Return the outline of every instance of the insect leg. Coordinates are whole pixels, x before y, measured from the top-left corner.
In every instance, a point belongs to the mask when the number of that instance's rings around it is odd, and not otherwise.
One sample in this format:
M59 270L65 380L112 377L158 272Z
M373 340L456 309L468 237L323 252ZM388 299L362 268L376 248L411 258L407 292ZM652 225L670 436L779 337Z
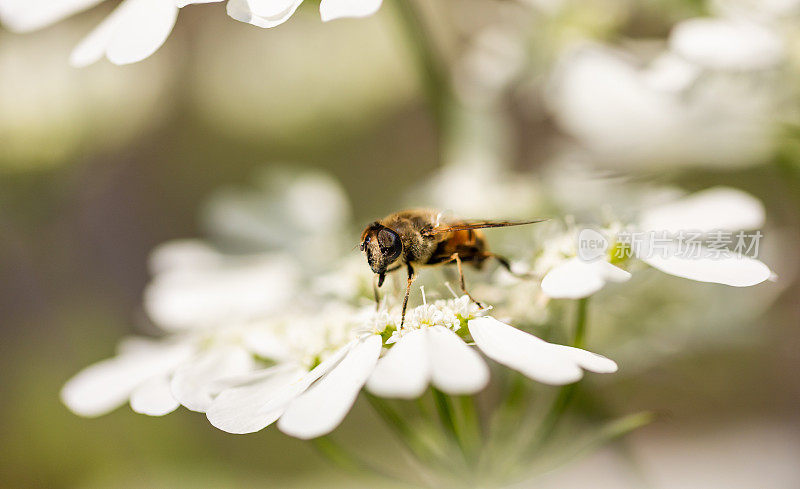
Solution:
M534 274L526 273L522 273L516 272L512 269L510 261L506 258L502 256L495 253L486 251L481 255L485 258L493 258L497 260L500 265L508 271L512 275L518 278L527 279L535 278Z
M449 261L455 261L457 266L460 282L460 287L463 292L475 303L481 308L484 308L483 304L475 299L467 290L465 284L465 278L463 273L462 264L461 260L458 253L455 253L451 256Z
M403 327L410 291L411 286L415 279L414 270L411 265L407 266L408 275L407 282L407 286L405 294L402 308L401 319L401 323L400 327Z

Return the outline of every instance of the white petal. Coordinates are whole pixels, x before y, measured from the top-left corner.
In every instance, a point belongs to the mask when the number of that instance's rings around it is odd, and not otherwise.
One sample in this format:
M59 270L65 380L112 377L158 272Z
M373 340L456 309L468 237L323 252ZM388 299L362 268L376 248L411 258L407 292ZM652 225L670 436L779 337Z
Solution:
M382 0L322 0L320 4L320 13L323 21L328 21L340 18L351 17L364 17L369 16L377 12L382 4Z
M619 282L627 280L631 277L629 273L602 260L586 262L575 256L550 270L543 279L541 284L542 290L546 295L552 298L561 298L574 299L588 297L601 289L607 281Z
M591 263L594 266L598 274L603 277L606 281L615 282L625 282L631 278L631 273L613 265L606 261L600 260Z
M453 395L471 394L482 390L487 384L489 380L489 371L487 365L477 352L469 346L451 330L440 326L428 329L428 338L430 349L432 381L435 386L444 392Z
M198 239L177 239L162 243L153 249L148 258L148 268L153 275L176 270L188 270L200 268L211 267L218 265L223 261L224 257L206 242Z
M302 0L294 0L287 9L273 16L268 17L260 16L254 13L248 4L248 0L229 0L227 4L227 11L228 15L236 20L264 28L270 28L281 24L290 18L302 2Z
M137 387L152 377L169 373L192 354L193 349L187 345L166 345L160 344L148 349L144 348L132 353L101 361L86 368L68 381L61 390L61 401L75 413L82 416L92 417L104 414L123 404Z
M205 412L210 406L213 400L213 396L218 393L217 382L228 377L240 375L253 370L255 366L254 360L249 352L243 348L232 346L227 347L214 347L177 368L172 378L171 385L171 392L176 399L189 410L201 412Z
M155 276L145 291L145 308L151 318L162 327L174 330L189 329L210 324L248 319L265 314L284 304L293 295L297 279L297 271L294 265L281 256L273 255L258 255L244 257L228 258L215 264L185 268L171 268Z
M673 51L691 61L703 66L714 69L735 70L766 69L777 65L784 56L784 47L780 38L768 28L754 23L728 20L704 18L696 18L683 21L675 26L670 36L670 46Z
M125 8L125 13L121 18L107 49L107 57L112 63L120 65L138 62L150 56L164 43L171 32L177 19L178 9L173 2L162 0L126 0L119 8Z
M488 316L470 320L468 324L470 332L478 347L488 356L498 362L520 372L529 377L542 383L558 385L576 382L582 377L582 371L570 356L552 348L552 345L532 335L519 330Z
M302 374L297 371L273 370L277 375L268 377L249 385L228 389L221 392L213 402L206 414L212 425L226 432L238 434L256 432L270 425L282 415L289 403L308 388L311 384L338 364L356 343L350 342L309 372ZM263 373L254 373L254 377L264 377Z
M373 394L383 397L409 399L419 397L427 387L430 377L430 364L425 329L411 331L403 335L378 362L366 385L367 389Z
M138 413L153 416L163 416L175 410L180 404L173 396L171 392L169 378L160 374L146 381L134 390L130 399L130 403L132 410Z
M92 31L84 38L79 43L71 52L69 61L72 66L77 67L82 67L87 66L101 59L105 53L124 14L126 9L125 3L121 4Z
M302 1L294 0L247 0L247 2L253 15L266 18L275 18L282 17L288 11L294 11Z
M0 0L0 22L11 31L24 32L35 30L47 26L64 18L99 4L103 0Z
M598 373L615 373L618 369L617 364L612 360L600 355L581 349L563 345L551 344L551 347L558 351L560 351L567 355L583 369Z
M182 8L188 5L196 4L215 3L221 2L225 0L176 0L175 4L177 7Z
M327 434L339 425L353 405L360 390L369 377L373 370L381 351L382 339L377 335L371 335L355 346L335 368L310 389L291 403L278 422L279 429L289 435L303 439L309 439Z
M206 413L207 417L213 426L230 433L239 434L255 432L264 428L276 420L285 408L285 404L276 410L269 402L287 388L301 381L307 372L293 366L280 365L260 372L251 372L253 381L244 385L224 390L212 403Z
M765 211L762 203L750 194L733 188L723 187L716 187L695 193L673 202L657 206L643 212L640 221L640 228L645 231L666 232L670 234L676 234L681 231L693 231L708 232L716 230L746 230L757 229L763 226L765 218Z
M279 363L283 362L290 361L294 358L294 353L287 340L286 335L267 328L256 328L245 331L242 338L246 348L257 356L275 361Z
M702 257L696 258L677 256L675 252L666 253L666 257L660 254L642 257L640 259L651 266L668 274L696 281L716 283L739 287L753 286L769 279L772 274L771 270L762 262L753 258L731 254L720 258ZM706 254L701 251L698 255L702 256Z

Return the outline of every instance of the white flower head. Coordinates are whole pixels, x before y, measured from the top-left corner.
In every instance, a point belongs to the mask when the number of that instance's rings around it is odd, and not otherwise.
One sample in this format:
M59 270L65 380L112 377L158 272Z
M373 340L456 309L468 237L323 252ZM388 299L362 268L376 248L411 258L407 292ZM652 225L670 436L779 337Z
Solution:
M616 364L606 358L578 349L551 344L490 317L477 314L477 310L468 304L469 298L464 296L460 298L415 308L427 321L402 330L389 350L378 362L365 387L371 392L382 397L413 398L420 396L430 384L446 393L454 395L472 394L484 388L489 380L488 367L477 352L467 344L464 338L469 332L478 348L491 358L538 381L550 384L565 384L579 380L583 374L581 368L603 373L616 371ZM460 331L449 327L448 313L469 326Z
M144 294L145 309L152 320L164 329L174 331L249 320L273 313L281 306L289 302L298 290L299 268L290 257L278 254L263 254L236 256L224 255L208 247L185 241L180 241L159 246L151 257L151 267L155 273Z
M725 41L729 36L737 37L738 27L707 26L705 21L692 21L675 29L670 45L674 48L644 63L629 52L598 45L581 46L564 55L555 69L548 99L549 106L562 129L577 138L605 164L628 167L682 165L743 166L764 162L775 148L774 126L790 113L782 102L787 93L777 73L763 68L774 67L782 57L780 45L771 49L772 34L758 27L747 28L736 43ZM731 49L714 49L719 44L731 44Z
M600 232L587 229L573 235L574 242L604 242L605 246L596 254L588 256L579 252L565 255L561 261L549 259L545 265L549 267L542 280L542 289L549 297L575 299L589 296L600 290L608 282L622 282L630 279L630 273L615 265L631 256L668 274L693 280L741 287L756 285L770 278L773 274L765 264L755 258L734 254L722 254L712 258L699 247L695 257L679 253L675 237L683 231L709 232L719 230L735 231L760 228L764 221L763 205L749 194L733 189L720 187L707 190L667 203L651 207L642 212L638 222L626 227L630 234L638 233L644 236L664 235L664 253L653 253L653 246L646 241L629 249L623 248L629 244L615 242L614 232L623 230L619 224Z
M225 0L123 0L110 15L77 45L70 55L70 64L79 67L90 65L105 56L114 64L123 65L137 62L147 58L162 46L172 31L177 19L179 9L188 5L221 2ZM42 28L100 3L104 0L0 0L0 22L14 31L24 32ZM266 28L277 26L289 19L301 4L303 0L229 0L226 5L229 16L237 20ZM349 17L364 17L374 14L381 6L382 0L321 0L320 13L323 21Z
M61 399L70 410L81 416L93 417L105 414L128 401L135 412L155 416L161 416L173 411L181 404L193 411L204 411L210 404L212 397L225 387L225 380L253 370L256 366L253 355L242 343L241 336L222 330L223 334L217 335L210 331L204 330L191 334L186 333L158 340L135 338L125 340L119 344L117 356L86 367L67 382L61 390Z
M303 0L229 0L227 6L227 12L234 19L264 28L269 28L277 26L288 20L302 3ZM320 16L324 22L341 18L357 18L369 16L377 12L382 4L382 0L322 0L320 4Z

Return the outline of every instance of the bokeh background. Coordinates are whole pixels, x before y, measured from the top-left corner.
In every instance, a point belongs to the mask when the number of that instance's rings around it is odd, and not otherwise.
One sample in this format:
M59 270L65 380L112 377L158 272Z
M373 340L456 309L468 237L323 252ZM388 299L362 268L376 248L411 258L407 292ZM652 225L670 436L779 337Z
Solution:
M552 84L570 46L587 39L627 47L646 58L662 47L675 21L712 12L705 2L687 0L523 2L484 0L443 0L425 5L427 20L453 69L466 115L458 135L442 135L429 109L412 52L391 1L373 18L320 23L314 2L304 5L288 23L268 31L232 21L219 3L184 9L166 46L144 62L119 68L104 61L82 70L67 65L70 48L114 6L107 4L36 33L18 35L0 29L0 451L0 487L83 488L210 487L347 487L363 485L328 466L308 445L271 429L239 437L215 430L199 414L183 411L161 418L146 418L124 408L99 419L78 419L59 403L58 390L79 369L110 354L121 335L152 330L140 306L150 249L165 240L208 235L201 216L208 198L221 188L248 187L263 168L277 165L326 171L339 179L351 201L356 223L366 223L407 203L410 190L459 157L489 171L502 167L535 175L556 169L570 176L571 153L578 151L604 176L697 189L720 184L741 188L764 200L769 218L765 235L779 280L752 289L727 289L698 301L708 286L666 277L652 286L648 275L635 284L644 294L608 298L607 325L648 324L647 346L658 348L658 362L643 362L592 389L609 412L621 414L646 408L661 413L656 423L631 435L625 445L608 447L520 487L590 487L747 488L800 488L800 287L795 279L800 217L800 159L790 113L797 107L795 70L791 62L769 80L746 78L742 84L755 92L714 89L716 107L737 106L760 95L779 98L748 120L769 134L769 144L728 154L741 138L733 131L691 154L631 144L628 152L586 151L585 130L558 111ZM336 434L392 458L399 447L360 403ZM649 141L641 123L609 114L634 141ZM706 112L701 126L722 127L736 116L721 110ZM614 317L615 301L642 301L638 316ZM661 145L680 147L694 129L688 126ZM597 77L597 99L608 98L607 80ZM475 198L473 189L451 198L468 202ZM798 43L787 42L790 62ZM682 342L668 335L677 330Z

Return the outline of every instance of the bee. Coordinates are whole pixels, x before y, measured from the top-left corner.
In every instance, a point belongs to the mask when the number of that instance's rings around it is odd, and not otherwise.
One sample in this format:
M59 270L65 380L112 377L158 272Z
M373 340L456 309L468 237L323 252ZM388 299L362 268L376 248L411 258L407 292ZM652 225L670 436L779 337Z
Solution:
M462 264L467 263L480 270L485 261L493 258L511 272L510 262L504 257L489 251L482 229L532 224L546 220L538 219L527 221L471 221L444 217L441 212L431 209L414 209L397 212L368 225L361 235L360 250L365 253L368 264L378 278L374 289L376 301L379 301L378 290L384 282L386 274L405 267L407 271L407 284L402 308L401 325L403 325L411 286L416 278L416 270L421 267L453 264L457 266L461 290L475 303L483 307L466 289Z

